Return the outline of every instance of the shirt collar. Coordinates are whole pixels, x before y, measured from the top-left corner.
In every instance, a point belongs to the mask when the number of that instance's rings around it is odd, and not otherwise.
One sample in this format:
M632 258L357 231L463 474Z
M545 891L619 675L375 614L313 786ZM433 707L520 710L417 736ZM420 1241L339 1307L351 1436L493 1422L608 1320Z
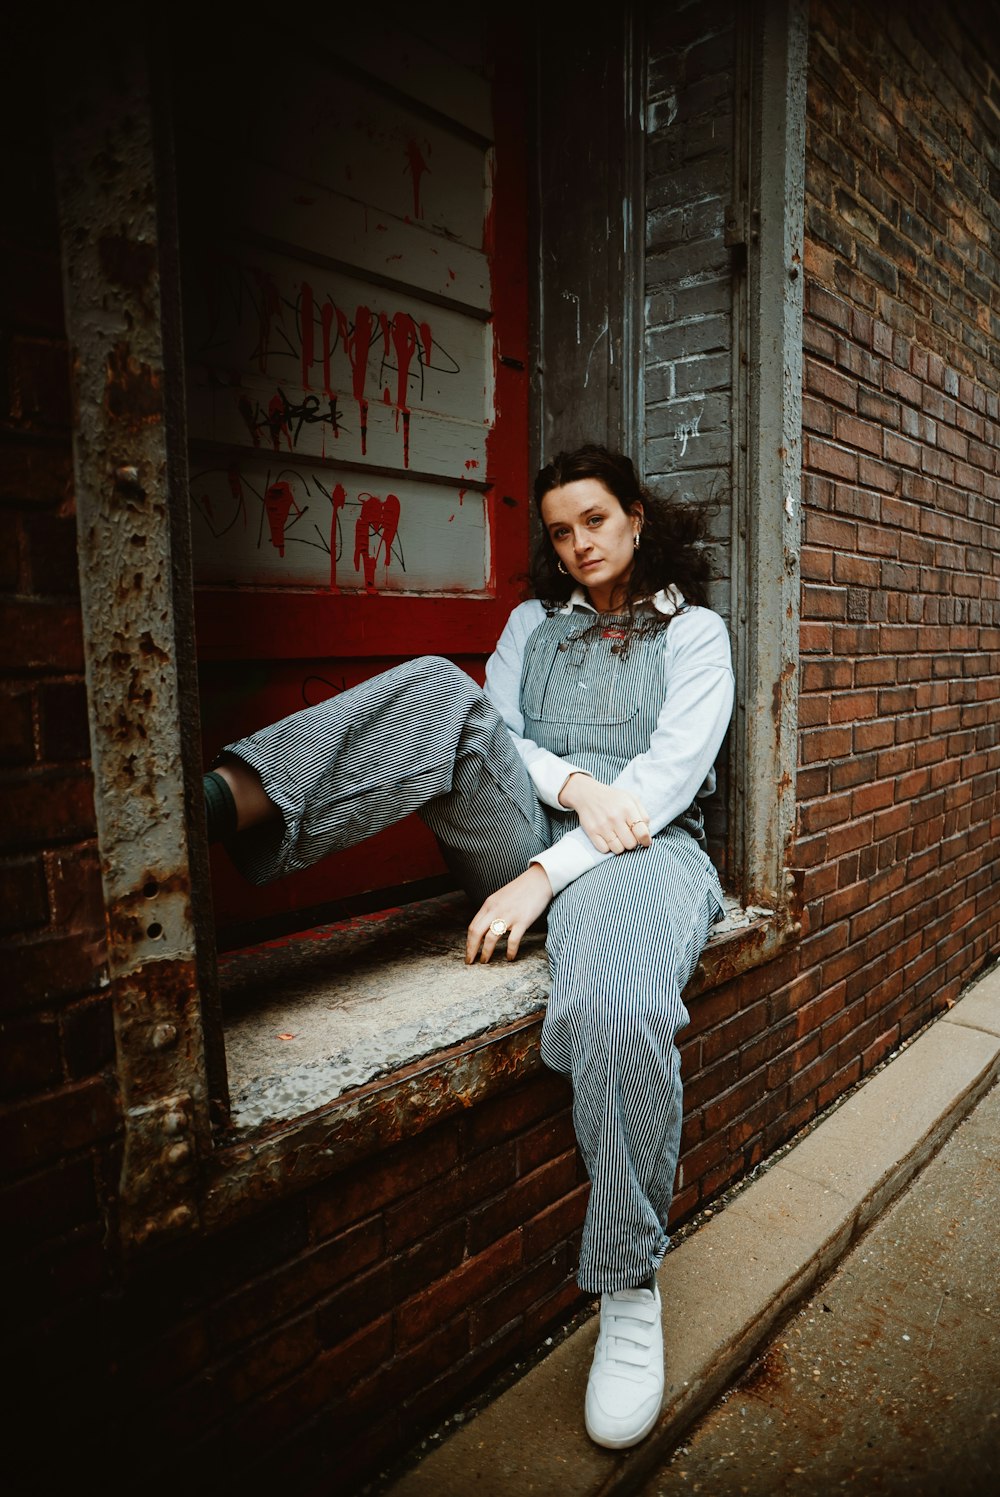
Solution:
M666 589L659 590L650 598L638 600L636 606L637 611L655 611L670 618L685 607L685 600L679 589L671 583ZM566 603L559 611L563 613L570 613L575 608L597 613L582 587L578 586L574 589Z

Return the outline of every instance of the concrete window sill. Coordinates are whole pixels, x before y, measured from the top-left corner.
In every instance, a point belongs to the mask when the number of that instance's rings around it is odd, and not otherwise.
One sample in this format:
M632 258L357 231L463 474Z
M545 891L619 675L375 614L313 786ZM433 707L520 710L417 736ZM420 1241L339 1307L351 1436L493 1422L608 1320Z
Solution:
M472 1045L533 1020L540 1025L549 987L543 933L530 933L517 961L467 967L463 959L467 912L459 895L446 895L411 906L312 930L222 957L220 967L233 1128L242 1135L332 1107L359 1091L416 1073L424 1083L429 1064L446 1068ZM726 917L715 929L685 996L689 999L772 956L784 945L789 930L771 912L744 910L732 899Z

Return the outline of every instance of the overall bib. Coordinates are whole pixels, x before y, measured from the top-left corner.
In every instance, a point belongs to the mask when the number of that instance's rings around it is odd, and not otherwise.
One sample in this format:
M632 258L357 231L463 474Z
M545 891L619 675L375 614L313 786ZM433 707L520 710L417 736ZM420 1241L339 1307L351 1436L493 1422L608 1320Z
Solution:
M589 1293L611 1291L639 1284L659 1265L668 1243L665 1227L679 1150L682 1098L675 1034L688 1020L680 995L723 903L716 873L696 839L674 824L654 837L652 847L607 857L556 896L548 909L548 952L553 982L542 1033L542 1058L573 1081L575 1131L592 1184L577 1280ZM228 850L245 876L258 883L304 867L418 811L435 834L450 866L476 902L523 872L532 858L578 824L575 815L551 811L540 802L506 725L479 687L447 659L422 656L228 746L224 752L254 767L282 816L234 839ZM592 615L559 614L542 622L528 640L521 683L526 735L607 782L648 745L664 692L662 635L633 636L622 651L623 625L607 618L588 629Z

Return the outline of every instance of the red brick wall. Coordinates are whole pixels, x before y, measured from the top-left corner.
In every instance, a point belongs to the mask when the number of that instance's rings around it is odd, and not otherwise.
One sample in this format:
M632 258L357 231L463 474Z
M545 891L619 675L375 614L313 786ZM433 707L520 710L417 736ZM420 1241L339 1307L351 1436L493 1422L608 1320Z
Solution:
M798 828L788 865L797 872L806 933L798 949L695 1003L685 1050L687 1118L676 1209L686 1212L744 1173L950 1003L1000 943L997 836L1000 831L1000 461L1000 136L999 37L963 35L940 8L903 9L812 3L808 99L800 744Z
M844 993L840 1027L866 1066L902 1035L949 1003L997 942L996 847L1000 753L1000 481L998 463L1000 364L1000 117L986 95L997 92L974 36L956 31L942 6L879 28L872 8L848 4L815 8L807 189L808 258L805 399L807 490L804 534L799 865L804 868L816 937L840 941L824 966ZM997 37L981 38L998 64Z
M63 1428L76 1428L88 1399L79 1374L96 1314L96 1294L112 1277L105 1249L105 1205L112 1188L118 1112L113 1081L106 1072L113 1050L109 1005L102 991L104 921L97 856L78 599L70 441L70 383L64 332L50 150L38 117L38 76L24 94L6 76L0 112L5 142L0 240L0 648L0 968L0 1243L7 1291L4 1318L6 1385L26 1393L29 1412L40 1387L69 1414ZM8 1471L25 1452L16 1407L8 1428L19 1431L18 1449L8 1451Z
M488 1380L534 1347L582 1301L573 1276L587 1191L573 1136L566 1082L546 1074L308 1192L149 1275L139 1311L136 1285L122 1327L121 1388L127 1391L131 1419L186 1439L200 1468L219 1473L252 1466L256 1480L298 1492L331 1472L345 1488L406 1447ZM162 1322L153 1336L147 1314Z

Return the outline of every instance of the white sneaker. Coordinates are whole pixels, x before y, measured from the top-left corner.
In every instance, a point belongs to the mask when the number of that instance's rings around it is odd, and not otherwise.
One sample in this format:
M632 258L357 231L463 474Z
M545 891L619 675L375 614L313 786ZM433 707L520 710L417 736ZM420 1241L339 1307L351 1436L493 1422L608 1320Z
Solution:
M652 1429L663 1403L664 1373L660 1294L658 1290L628 1289L602 1295L599 1333L587 1389L585 1412L587 1433L596 1444L613 1449L626 1448L641 1441Z

